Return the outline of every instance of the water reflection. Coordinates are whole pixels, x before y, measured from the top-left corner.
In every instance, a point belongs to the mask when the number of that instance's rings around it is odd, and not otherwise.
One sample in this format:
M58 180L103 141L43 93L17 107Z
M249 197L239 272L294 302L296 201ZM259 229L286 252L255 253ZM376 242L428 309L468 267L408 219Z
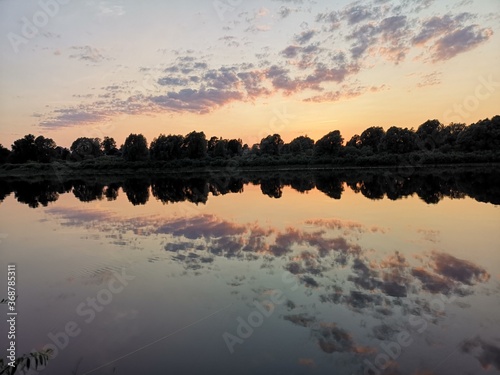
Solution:
M406 177L397 171L384 170L370 171L326 171L258 173L247 172L238 176L219 175L188 177L177 176L124 178L104 176L84 179L60 181L47 180L33 182L5 178L1 181L0 202L13 192L19 202L27 204L31 207L45 206L57 200L61 194L72 192L76 198L83 202L106 199L115 201L121 188L133 205L143 205L147 203L151 193L155 199L164 203L189 202L197 204L205 204L209 198L209 193L215 196L233 193L242 193L247 184L259 185L263 194L278 199L282 197L284 187L288 186L302 193L308 192L315 188L333 199L341 199L345 186L371 200L387 198L393 200L416 195L428 204L436 204L444 198L460 199L469 196L481 202L500 204L500 172L490 168L488 171L466 170L438 171L416 170Z
M49 208L47 212L66 226L84 226L108 235L109 241L130 231L136 235L157 238L170 260L182 266L186 273L195 276L217 272L217 263L222 259L243 261L255 265L251 268L267 268L271 273L282 272L291 275L305 296L289 297L280 315L281 319L309 332L309 336L323 353L330 354L338 353L353 356L352 363L370 362L364 368L364 373L400 374L399 366L404 365L405 360L391 361L381 365L376 365L381 343L392 343L398 335L424 336L429 348L440 343L434 329L445 329L455 317L448 311L467 310L471 296L484 296L494 292L489 283L491 276L486 269L469 260L461 259L439 249L422 251L411 258L397 250L383 257L361 244L360 239L367 236L387 236L391 229L378 226L366 226L359 222L337 219L309 219L298 225L280 229L255 223L241 224L222 219L212 214L202 214L192 217L161 218L156 217L120 218L110 213L91 209ZM493 367L500 371L499 354L500 346L493 341L479 336L471 338L464 333L458 343L458 350L477 359L483 368ZM342 319L326 318L318 306L324 306L329 310L341 307L364 320L363 334L351 332L352 327ZM246 276L240 274L226 284L236 290L247 282ZM415 229L415 235L422 235L435 245L437 233ZM302 358L304 365L314 364L314 359ZM134 238L122 236L125 245ZM428 374L438 373L424 366ZM315 299L306 304L303 298Z
M110 176L66 181L5 181L0 186L2 198L14 193L1 207L25 215L22 225L30 225L36 246L26 240L25 231L15 232L19 224L5 219L12 254L26 253L23 263L24 275L33 275L32 284L23 288L26 297L40 281L50 277L58 287L28 297L36 308L26 309L27 319L44 322L52 314L60 314L62 321L75 318L74 306L97 293L124 264L134 264L135 284L115 300L71 347L53 365L68 369L83 349L88 371L137 348L159 338L159 332L167 334L229 305L228 313L171 339L170 349L149 347L148 374L166 366L183 370L193 355L213 358L213 372L268 373L276 369L289 373L393 374L473 374L499 371L498 295L500 291L498 257L494 249L496 208L466 199L433 206L415 203L416 198L434 204L448 196L499 204L498 173L476 171L449 172L438 175L421 171L405 178L382 172L248 173L244 176L146 177L123 178ZM223 332L235 333L239 317L247 317L255 308L255 301L276 312L232 356L221 337ZM267 306L266 302L276 290L283 292L283 305ZM119 364L119 373L131 374L136 358ZM485 219L481 224L475 217L455 215L466 207ZM39 210L20 209L13 198ZM401 351L392 356L386 351L398 344ZM63 199L52 205L65 193L79 200ZM445 368L437 366L452 352ZM241 202L250 195L252 208ZM96 338L104 343L97 354ZM234 193L222 200L212 197ZM389 202L413 195L413 199ZM42 265L44 258L55 264ZM126 324L117 317L127 317ZM206 368L196 367L196 374Z

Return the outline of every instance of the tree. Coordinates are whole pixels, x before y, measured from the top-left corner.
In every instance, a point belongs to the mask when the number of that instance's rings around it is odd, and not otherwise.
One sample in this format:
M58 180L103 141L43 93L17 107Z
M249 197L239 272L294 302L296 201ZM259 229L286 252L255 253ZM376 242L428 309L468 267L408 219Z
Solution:
M402 154L410 152L415 149L415 133L411 130L405 127L404 129L393 126L387 130L386 134L382 139L380 145L380 150L390 152L388 153Z
M11 151L3 146L4 145L0 144L0 164L2 164L6 163L11 153Z
M307 136L299 136L291 141L289 145L290 152L296 154L305 153L310 150L314 149L314 140L310 138Z
M482 120L465 128L457 137L457 145L460 150L465 151L497 151L500 147L500 116L495 116L490 120L488 119Z
M213 136L208 140L207 145L207 152L209 156L213 157L214 155L215 148L219 140L219 139L223 139L215 136Z
M232 139L227 142L227 148L228 152L231 157L236 156L240 156L242 153L242 148L243 148L241 139Z
M12 145L11 150L12 148L11 158L14 163L24 163L30 160L35 162L37 159L37 148L35 144L35 136L31 134L27 134L22 138L15 141Z
M254 143L250 149L250 154L253 155L260 155L261 153L260 149L260 145L259 143Z
M361 140L360 135L356 134L353 136L352 136L350 140L346 143L346 147L352 147L357 149L361 148Z
M380 143L385 134L385 132L382 127L370 127L361 133L359 141L360 141L360 148L369 147L375 153L379 152Z
M224 139L220 138L217 142L213 151L213 157L226 157L226 156L228 153L228 141Z
M141 134L130 134L126 139L123 148L123 158L127 161L140 161L147 160L149 152L148 151L148 147L146 138Z
M461 123L452 123L442 129L442 138L443 146L448 146L448 148L455 148L458 137L461 132L465 130L466 126L465 124Z
M57 155L56 150L57 145L52 139L43 137L44 136L38 136L34 142L36 147L37 161L44 163L48 163L52 161Z
M270 135L265 138L262 139L260 143L260 151L262 154L271 155L279 155L282 147L284 143L280 135L278 134L273 134L275 135Z
M71 154L70 150L64 147L58 146L55 149L55 157L56 159L65 160L69 160Z
M184 155L189 158L194 159L200 159L205 157L207 153L207 142L205 134L203 132L199 132L193 131L185 136L182 145L182 150Z
M101 143L101 148L105 155L117 155L119 151L118 150L116 146L116 141L112 138L105 136L102 142Z
M326 155L330 156L334 156L338 155L341 149L343 142L343 138L341 135L340 131L336 130L329 133L320 139L315 143L313 151L315 156L322 156Z
M170 135L166 136L162 134L160 136L154 139L150 146L150 156L152 160L160 160L165 161L177 159L181 158L182 153L181 149L184 137L180 135Z
M424 123L417 128L416 132L417 140L417 144L420 150L433 150L440 147L443 143L443 132L444 126L437 120L429 120Z
M72 143L70 149L72 153L72 158L76 160L80 160L85 159L100 157L102 153L101 148L101 142L99 138L80 137Z

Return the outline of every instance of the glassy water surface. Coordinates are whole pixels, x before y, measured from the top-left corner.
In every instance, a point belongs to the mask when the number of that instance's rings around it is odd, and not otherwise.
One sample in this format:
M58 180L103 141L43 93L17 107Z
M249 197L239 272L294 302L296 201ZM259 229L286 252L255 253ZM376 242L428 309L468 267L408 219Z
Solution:
M43 374L138 374L176 373L235 374L491 374L500 372L500 229L498 174L420 174L394 179L380 171L368 176L293 173L256 175L243 178L99 178L68 181L2 181L0 277L6 278L7 263L16 263L18 276L18 354L51 347L55 352ZM2 337L6 337L6 325L2 324Z

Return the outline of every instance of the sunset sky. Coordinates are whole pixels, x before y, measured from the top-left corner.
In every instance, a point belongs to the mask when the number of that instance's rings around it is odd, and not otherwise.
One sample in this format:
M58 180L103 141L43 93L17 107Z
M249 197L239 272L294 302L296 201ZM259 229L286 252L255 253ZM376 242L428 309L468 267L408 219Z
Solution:
M51 137L60 145L68 147L75 138L113 136L120 145L129 133L143 133L149 141L160 134L185 134L193 130L204 131L207 137L241 138L250 145L269 134L280 133L286 142L305 133L316 140L331 130L339 129L346 140L370 126L417 127L426 120L436 118L446 124L453 122L471 123L500 113L500 0L465 0L461 1L409 0L330 1L322 0L211 0L136 1L50 0L33 1L0 0L0 143L6 146L28 133Z

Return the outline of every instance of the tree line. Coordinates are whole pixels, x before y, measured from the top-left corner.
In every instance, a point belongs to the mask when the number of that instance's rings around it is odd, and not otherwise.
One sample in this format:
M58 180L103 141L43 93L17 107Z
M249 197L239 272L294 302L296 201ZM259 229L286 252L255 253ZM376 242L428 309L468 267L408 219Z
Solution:
M143 134L130 134L119 148L112 137L97 138L81 137L73 142L69 149L58 145L50 138L29 134L13 143L10 150L0 144L0 163L20 164L30 162L49 163L55 161L79 161L104 157L121 158L128 162L143 161L168 161L188 159L196 160L244 158L248 159L289 157L293 155L309 160L327 160L333 158L348 158L367 157L381 155L401 155L419 152L427 153L437 151L443 153L459 152L463 153L482 152L494 152L500 150L500 115L471 124L453 123L445 126L437 120L428 120L416 129L402 128L394 126L385 131L382 127L370 127L345 142L339 130L335 130L315 141L306 135L298 137L286 144L279 134L269 135L254 145L243 144L242 139L225 139L215 136L208 139L203 132L194 131L186 135L160 135L149 144Z

